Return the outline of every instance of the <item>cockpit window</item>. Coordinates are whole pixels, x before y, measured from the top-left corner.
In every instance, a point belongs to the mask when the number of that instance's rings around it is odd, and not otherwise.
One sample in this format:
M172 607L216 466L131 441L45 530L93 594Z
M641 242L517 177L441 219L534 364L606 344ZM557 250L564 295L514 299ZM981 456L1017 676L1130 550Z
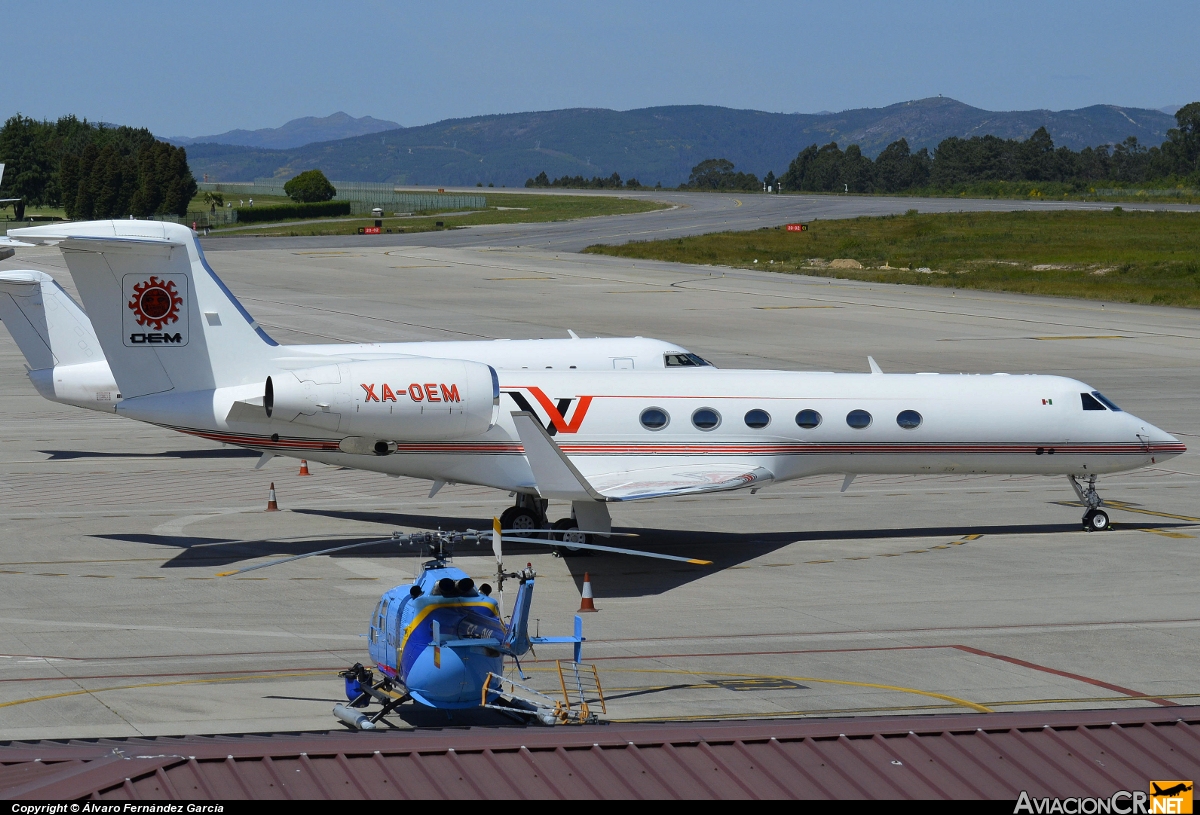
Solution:
M710 363L697 355L690 353L664 354L664 363L665 367L700 367L704 366L713 367Z
M1097 391L1093 391L1090 395L1094 397L1106 407L1110 410L1116 412L1122 412L1121 409L1110 400Z
M1080 394L1081 396L1083 410L1088 411L1101 411L1105 410L1105 406L1090 394L1085 392Z

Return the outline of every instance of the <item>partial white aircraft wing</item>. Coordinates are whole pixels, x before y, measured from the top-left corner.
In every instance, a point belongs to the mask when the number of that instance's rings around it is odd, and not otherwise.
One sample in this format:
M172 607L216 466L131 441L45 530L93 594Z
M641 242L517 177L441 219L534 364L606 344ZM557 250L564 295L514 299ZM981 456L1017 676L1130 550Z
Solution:
M623 471L619 473L590 477L591 485L609 501L630 501L672 496L727 491L764 486L775 478L766 468L752 464L720 463L699 463L676 466Z
M775 478L770 471L754 463L702 462L628 470L585 478L532 414L527 412L514 412L512 416L534 476L541 497L575 501L596 501L619 502L665 497L726 491L764 486Z

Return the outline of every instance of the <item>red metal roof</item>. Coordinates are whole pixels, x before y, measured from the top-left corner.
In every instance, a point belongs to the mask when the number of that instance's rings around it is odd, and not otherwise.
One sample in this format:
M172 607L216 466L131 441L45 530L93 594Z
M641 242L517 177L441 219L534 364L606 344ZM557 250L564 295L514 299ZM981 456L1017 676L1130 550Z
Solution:
M752 798L1015 799L1023 789L1035 797L1106 796L1119 789L1146 790L1150 779L1196 779L1200 774L1200 706L1091 711L1063 711L814 720L783 720L541 728L473 728L425 731L171 737L58 742L16 742L0 745L0 799L35 799L630 798Z

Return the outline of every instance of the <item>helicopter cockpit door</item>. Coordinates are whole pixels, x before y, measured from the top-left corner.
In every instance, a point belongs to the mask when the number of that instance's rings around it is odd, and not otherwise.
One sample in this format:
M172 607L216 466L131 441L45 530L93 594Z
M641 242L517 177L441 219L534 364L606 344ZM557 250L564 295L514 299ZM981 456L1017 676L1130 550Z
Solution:
M380 629L378 633L379 642L383 657L383 663L390 667L396 667L395 642L395 633L389 613L391 602L391 597L385 595L382 601L379 616Z
M386 605L383 610L384 628L384 654L388 665L399 669L398 655L397 651L404 628L402 621L403 612L411 599L407 596L403 596L392 603L390 610Z

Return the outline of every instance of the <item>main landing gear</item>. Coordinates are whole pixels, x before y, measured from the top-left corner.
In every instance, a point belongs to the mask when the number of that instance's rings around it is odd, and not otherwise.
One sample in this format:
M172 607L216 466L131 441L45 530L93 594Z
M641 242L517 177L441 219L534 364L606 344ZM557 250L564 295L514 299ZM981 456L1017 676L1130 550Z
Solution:
M588 542L588 534L578 531L578 524L574 517L564 518L550 524L546 514L548 500L518 492L514 506L501 513L500 520L502 529L526 533L531 536L542 537L548 529L551 539L562 542L565 550L573 552L584 551L570 544Z
M1092 474L1088 479L1086 487L1080 484L1077 476L1070 474L1069 479L1073 489L1081 502L1086 508L1082 521L1083 529L1088 532L1097 531L1106 531L1111 529L1110 518L1106 511L1100 508L1103 503L1095 488L1096 476Z
M504 511L500 517L501 529L532 534L549 527L546 515L547 500L522 493L517 493L515 505Z

